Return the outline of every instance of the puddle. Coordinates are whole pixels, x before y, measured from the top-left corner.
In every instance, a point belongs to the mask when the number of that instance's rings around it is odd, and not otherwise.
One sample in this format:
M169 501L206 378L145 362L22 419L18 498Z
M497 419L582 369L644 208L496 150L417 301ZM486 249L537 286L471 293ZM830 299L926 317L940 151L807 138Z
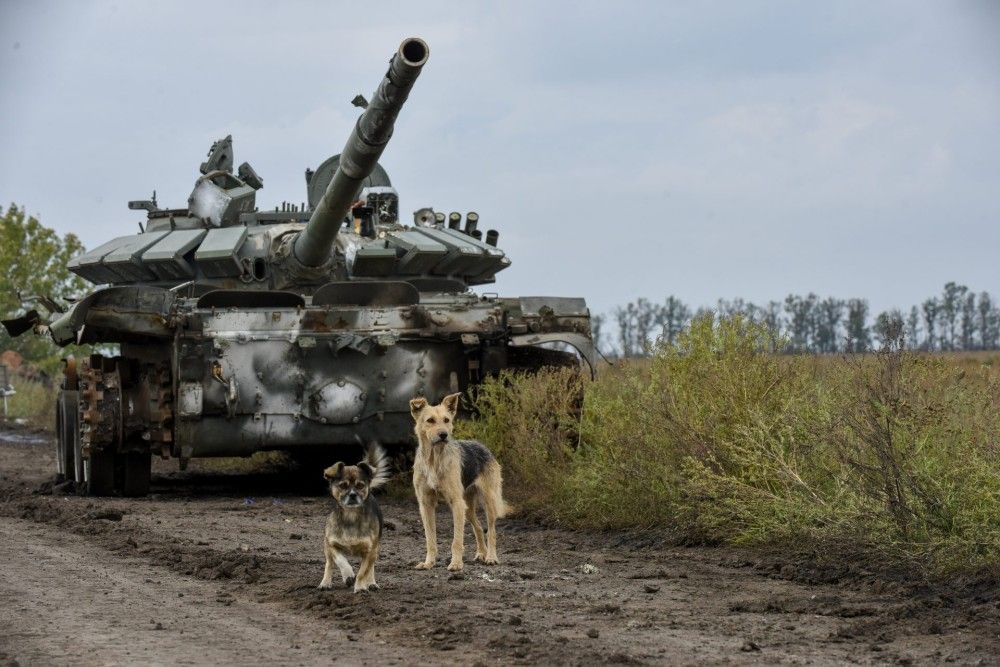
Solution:
M51 443L51 435L44 433L8 430L0 428L0 445L6 444L10 444L46 446Z

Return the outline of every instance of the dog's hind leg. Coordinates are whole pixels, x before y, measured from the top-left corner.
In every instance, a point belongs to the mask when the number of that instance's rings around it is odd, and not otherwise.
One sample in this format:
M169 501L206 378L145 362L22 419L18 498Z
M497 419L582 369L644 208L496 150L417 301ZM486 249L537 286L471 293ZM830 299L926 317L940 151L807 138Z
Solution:
M437 556L436 519L437 496L435 491L420 492L419 489L417 495L420 514L425 534L426 550L426 556L424 561L416 565L416 569L429 569L433 567Z
M484 563L489 565L498 564L496 519L503 514L505 506L502 496L502 481L498 469L488 469L481 479L481 495L487 519L487 545Z
M498 563L497 548L497 538L496 521L498 514L495 502L488 495L484 503L486 516L487 520L486 551L483 563L489 565L493 565Z
M478 518L477 513L478 491L474 485L465 491L466 513L466 517L472 525L476 541L476 552L473 560L479 562L486 560L487 547L483 530Z
M363 590L378 589L379 587L375 580L374 572L374 568L378 555L378 546L376 543L364 556L358 570L357 579L354 586L354 592L357 593Z

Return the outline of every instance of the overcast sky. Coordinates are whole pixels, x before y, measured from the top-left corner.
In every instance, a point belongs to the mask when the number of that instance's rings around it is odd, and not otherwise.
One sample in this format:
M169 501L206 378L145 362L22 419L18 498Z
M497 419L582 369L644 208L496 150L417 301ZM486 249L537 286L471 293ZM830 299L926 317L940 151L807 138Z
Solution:
M60 232L75 232L88 248L134 229L142 217L125 206L156 189L161 206L183 207L211 141L232 133L237 164L247 159L265 180L258 205L305 200L303 172L341 149L358 111L348 103L358 91L369 96L402 38L414 34L427 40L432 51L382 161L399 191L404 215L420 207L480 212L482 228L497 228L513 266L497 277L500 294L585 296L596 313L641 296L658 300L671 293L696 306L738 296L761 303L793 292L868 297L874 309L913 305L952 279L1000 295L1000 2L575 2L571 3L301 2L56 2L0 0L0 203L16 202Z

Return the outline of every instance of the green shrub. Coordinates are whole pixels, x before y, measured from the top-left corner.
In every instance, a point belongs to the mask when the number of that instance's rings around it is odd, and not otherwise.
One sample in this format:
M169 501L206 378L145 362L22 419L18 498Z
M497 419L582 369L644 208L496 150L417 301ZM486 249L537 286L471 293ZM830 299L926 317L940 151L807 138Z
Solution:
M463 428L491 445L504 465L512 500L549 518L585 528L653 528L673 533L679 541L790 548L890 558L936 573L986 568L1000 574L1000 378L985 364L981 374L931 356L907 352L896 343L876 355L832 359L774 354L783 345L764 328L739 318L718 320L698 317L673 346L660 346L649 361L619 365L589 384L565 370L506 376L485 383L475 401L480 417ZM575 397L586 386L581 420Z
M574 370L562 368L534 374L506 372L480 386L476 391L475 406L480 416L475 422L459 422L457 436L462 437L476 437L488 443L503 465L508 497L517 497L517 504L522 510L547 509L562 480L569 471L573 453L579 438L579 405L583 390L583 381Z
M56 385L50 387L40 382L12 378L11 382L16 392L13 396L7 398L9 420L21 419L26 421L28 426L35 429L54 430L56 401L59 389Z

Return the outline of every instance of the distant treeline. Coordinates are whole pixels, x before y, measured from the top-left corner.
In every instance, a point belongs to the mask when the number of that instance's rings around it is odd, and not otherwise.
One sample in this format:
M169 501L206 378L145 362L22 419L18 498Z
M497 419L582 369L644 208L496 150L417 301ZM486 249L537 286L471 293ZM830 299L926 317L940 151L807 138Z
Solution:
M939 296L933 296L905 311L896 309L880 312L872 318L867 300L858 298L842 299L831 297L821 298L811 292L805 296L790 294L782 301L773 301L760 305L739 299L718 301L715 308L700 307L694 310L674 296L669 296L660 304L641 298L616 309L609 315L598 315L593 318L594 338L602 352L625 357L639 357L648 355L652 345L661 342L672 344L692 318L711 312L721 316L741 315L750 320L763 323L787 343L781 349L788 352L831 353L869 350L879 347L886 341L903 336L909 348L930 351L1000 350L1000 308L988 292L977 293L965 286L949 281Z

